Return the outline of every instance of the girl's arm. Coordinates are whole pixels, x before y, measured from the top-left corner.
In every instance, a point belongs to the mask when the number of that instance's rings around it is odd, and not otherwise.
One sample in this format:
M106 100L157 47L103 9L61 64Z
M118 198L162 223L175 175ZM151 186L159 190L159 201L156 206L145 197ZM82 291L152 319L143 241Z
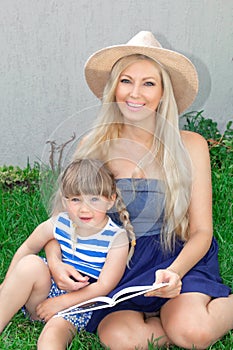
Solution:
M83 276L72 266L66 263L62 263L61 251L60 246L57 240L53 239L48 242L45 247L46 256L49 267L51 274L59 289L70 291L74 291L84 287L88 284L89 276Z
M10 273L19 260L23 257L30 254L37 254L46 244L49 240L53 239L53 224L51 219L48 219L48 220L42 223L38 226L36 228L31 234L18 249L14 255L5 277L5 280Z
M123 246L116 248L111 248L107 256L107 258L103 268L97 281L89 285L82 289L65 294L55 298L51 298L46 300L40 304L37 308L37 315L46 321L48 321L53 315L62 310L76 304L101 295L105 295L115 288L118 283L123 275L126 266L128 253L128 241L127 244Z

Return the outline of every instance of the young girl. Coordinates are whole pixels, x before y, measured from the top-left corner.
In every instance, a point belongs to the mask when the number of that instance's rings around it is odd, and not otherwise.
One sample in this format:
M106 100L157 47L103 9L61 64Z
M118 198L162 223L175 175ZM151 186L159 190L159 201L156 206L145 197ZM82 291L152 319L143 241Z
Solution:
M78 303L100 295L108 294L118 283L124 272L127 260L133 253L135 242L134 232L130 223L128 214L115 183L112 173L100 161L87 159L73 161L66 169L60 179L59 195L66 210L40 224L18 250L14 256L0 290L0 333L17 311L23 306L26 311L30 316L32 320L42 320L47 322L38 341L38 349L65 349L67 344L71 341L76 331L85 327L92 316L92 312L87 312L80 315L71 313L67 316L52 318L57 312ZM45 245L49 241L55 237L59 243L62 261L73 269L71 275L77 282L79 291L71 292L59 289L52 279L47 265L43 259L36 255ZM119 213L124 229L116 225L105 212L113 208L113 204ZM131 249L128 255L129 246L127 232L131 241Z

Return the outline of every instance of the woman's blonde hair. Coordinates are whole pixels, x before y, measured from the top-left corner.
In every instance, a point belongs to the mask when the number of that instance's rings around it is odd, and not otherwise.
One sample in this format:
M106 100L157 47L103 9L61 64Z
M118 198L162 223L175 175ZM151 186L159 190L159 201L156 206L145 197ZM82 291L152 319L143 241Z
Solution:
M156 120L153 138L153 143L150 154L157 163L159 162L162 173L162 177L165 183L166 204L165 208L164 223L161 235L161 239L164 249L173 250L177 236L182 240L187 240L188 236L188 209L190 201L192 181L191 162L187 151L184 146L180 135L178 119L178 111L169 75L160 63L146 56L137 54L124 57L117 62L112 69L110 77L105 87L101 109L93 129L79 147L74 155L74 159L82 157L96 157L106 162L110 161L108 152L111 141L119 137L123 124L123 117L117 104L115 98L115 92L119 79L120 75L129 65L140 60L148 60L154 64L160 73L163 91L162 99L157 108L155 115ZM140 162L140 168L142 169L148 161L148 157L145 156Z
M109 200L115 200L115 208L119 215L119 217L129 237L131 244L128 257L128 264L134 252L135 242L136 242L133 227L130 222L129 215L123 200L119 189L117 188L114 175L104 163L96 159L77 159L69 164L60 176L59 179L59 189L57 194L60 198L60 200L74 196L87 195L103 196ZM76 237L72 237L72 242L76 242Z

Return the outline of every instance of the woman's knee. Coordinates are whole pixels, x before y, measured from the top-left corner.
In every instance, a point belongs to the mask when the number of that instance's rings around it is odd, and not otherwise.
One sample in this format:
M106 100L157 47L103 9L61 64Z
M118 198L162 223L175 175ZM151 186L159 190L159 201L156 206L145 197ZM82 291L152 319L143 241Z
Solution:
M114 313L109 315L104 318L100 323L98 327L98 335L100 339L100 340L103 344L111 349L122 349L122 350L126 348L128 349L128 339L127 335L128 331L124 321L123 320L123 314L121 318L120 312L116 312ZM119 321L121 320L122 322Z
M208 322L208 314L206 309L206 305L210 298L207 296L197 293L187 293L169 301L163 306L160 313L162 325L168 337L174 344L187 349L191 349L194 347L198 349L205 349L212 344L215 338L210 322Z
M182 347L186 349L194 349L192 348L201 349L205 349L212 344L214 337L212 330L208 324L203 324L199 319L195 319L192 315L187 315L187 317L180 317L176 314L163 324L164 329L168 338L169 338L171 342L178 346Z
M161 334L161 324L159 321L159 328L157 323L145 322L143 314L138 312L127 310L129 311L120 311L110 314L103 319L100 324L98 328L98 334L101 342L112 350L128 350L137 348L144 349L148 349L148 342L153 341L156 337L160 338ZM163 343L167 342L164 339L162 342Z
M213 335L210 329L208 329L208 326L203 327L191 324L186 324L183 328L178 327L178 328L175 327L176 332L169 332L169 330L167 330L167 334L168 336L172 341L175 345L188 349L205 349L213 343L213 339L214 339Z

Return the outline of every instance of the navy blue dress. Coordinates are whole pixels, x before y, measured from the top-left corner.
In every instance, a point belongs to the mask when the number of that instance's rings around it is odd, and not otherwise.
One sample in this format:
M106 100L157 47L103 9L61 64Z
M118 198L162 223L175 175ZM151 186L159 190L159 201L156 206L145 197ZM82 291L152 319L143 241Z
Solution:
M109 295L113 295L119 290L130 286L139 285L148 285L153 284L155 277L155 271L158 269L166 269L176 258L183 246L183 242L177 241L174 253L164 253L161 247L160 240L160 234L163 222L164 206L165 201L164 186L163 181L152 179L117 179L117 185L121 192L130 215L131 224L132 222L137 239L135 251L130 263L130 268L126 268L124 275L118 285ZM198 292L206 294L212 297L227 297L230 293L230 288L223 284L219 273L218 254L218 246L214 237L211 246L207 254L182 278L182 289L181 293L192 292ZM142 295L118 304L114 307L95 311L86 329L91 332L95 331L100 321L109 313L120 310L132 310L146 312L151 312L158 311L167 299L155 297L145 297ZM118 216L114 210L110 215L115 222L120 224Z

